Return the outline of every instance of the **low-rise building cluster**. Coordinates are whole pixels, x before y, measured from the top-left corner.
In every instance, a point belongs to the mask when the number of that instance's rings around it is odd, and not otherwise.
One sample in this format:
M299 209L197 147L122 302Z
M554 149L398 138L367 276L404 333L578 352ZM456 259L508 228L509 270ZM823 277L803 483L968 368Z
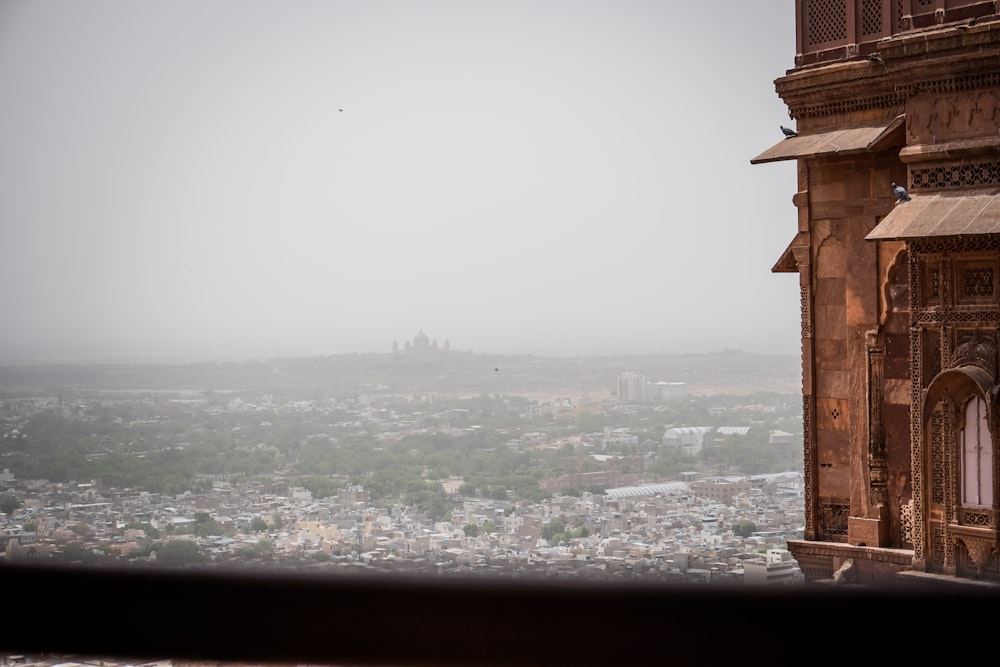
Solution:
M373 505L363 487L351 484L330 498L316 499L305 489L285 482L215 482L209 492L168 496L127 489L104 489L93 483L55 484L40 480L12 480L6 474L3 491L22 499L21 506L0 521L0 541L6 561L97 555L103 561L163 564L162 546L169 541L190 541L203 562L218 566L259 566L353 572L370 569L413 572L600 577L645 577L671 582L741 582L748 563L770 564L774 557L765 553L784 547L785 540L802 535L801 478L797 472L749 477L708 477L685 482L627 487L576 496L556 496L538 503L458 497L448 520L433 521L410 505Z

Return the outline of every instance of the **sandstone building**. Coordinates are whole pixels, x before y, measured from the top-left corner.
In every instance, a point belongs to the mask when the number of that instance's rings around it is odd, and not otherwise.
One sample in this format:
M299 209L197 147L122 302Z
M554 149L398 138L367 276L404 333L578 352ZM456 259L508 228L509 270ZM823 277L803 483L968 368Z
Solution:
M846 565L861 582L1000 580L998 462L996 447L1000 427L997 343L1000 330L1000 23L1000 2L967 0L796 0L797 50L794 67L774 83L798 131L751 161L797 160L797 230L772 270L800 275L806 498L806 535L789 546L809 580L826 579ZM893 183L907 188L910 199L896 197Z

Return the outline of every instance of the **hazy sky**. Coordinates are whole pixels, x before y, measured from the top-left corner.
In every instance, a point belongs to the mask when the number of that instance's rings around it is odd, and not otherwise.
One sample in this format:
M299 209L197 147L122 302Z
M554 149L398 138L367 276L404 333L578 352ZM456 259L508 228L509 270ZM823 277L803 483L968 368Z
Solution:
M0 359L202 360L388 351L420 330L452 347L492 353L553 355L703 352L728 348L796 355L799 335L798 277L769 271L796 231L794 166L787 163L751 166L748 159L782 139L778 125L790 123L771 82L794 64L794 3L683 3L664 0L335 1L267 0L73 1L5 0L0 5L0 227L2 231Z

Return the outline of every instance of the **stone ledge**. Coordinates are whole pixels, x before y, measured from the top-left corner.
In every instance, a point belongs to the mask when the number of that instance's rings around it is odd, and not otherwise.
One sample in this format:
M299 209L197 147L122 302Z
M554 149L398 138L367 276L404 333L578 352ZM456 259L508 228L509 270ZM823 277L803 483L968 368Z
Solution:
M900 573L896 576L910 584L931 587L963 587L969 590L980 590L994 592L1000 592L1000 583L958 577L941 574L922 572L914 570L907 570Z
M914 553L912 549L898 549L883 547L865 547L836 542L795 540L787 541L790 550L794 548L810 555L825 556L833 556L866 560L877 560L900 565L911 566Z

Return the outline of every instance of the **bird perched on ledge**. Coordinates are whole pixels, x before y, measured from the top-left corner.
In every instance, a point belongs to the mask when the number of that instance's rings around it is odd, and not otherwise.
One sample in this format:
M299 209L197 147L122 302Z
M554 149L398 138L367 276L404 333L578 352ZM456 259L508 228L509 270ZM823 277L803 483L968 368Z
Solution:
M798 136L797 132L789 128L782 125L780 128L786 138L790 138Z
M890 183L894 193L897 197L896 203L912 200L910 196L905 188L895 183Z

